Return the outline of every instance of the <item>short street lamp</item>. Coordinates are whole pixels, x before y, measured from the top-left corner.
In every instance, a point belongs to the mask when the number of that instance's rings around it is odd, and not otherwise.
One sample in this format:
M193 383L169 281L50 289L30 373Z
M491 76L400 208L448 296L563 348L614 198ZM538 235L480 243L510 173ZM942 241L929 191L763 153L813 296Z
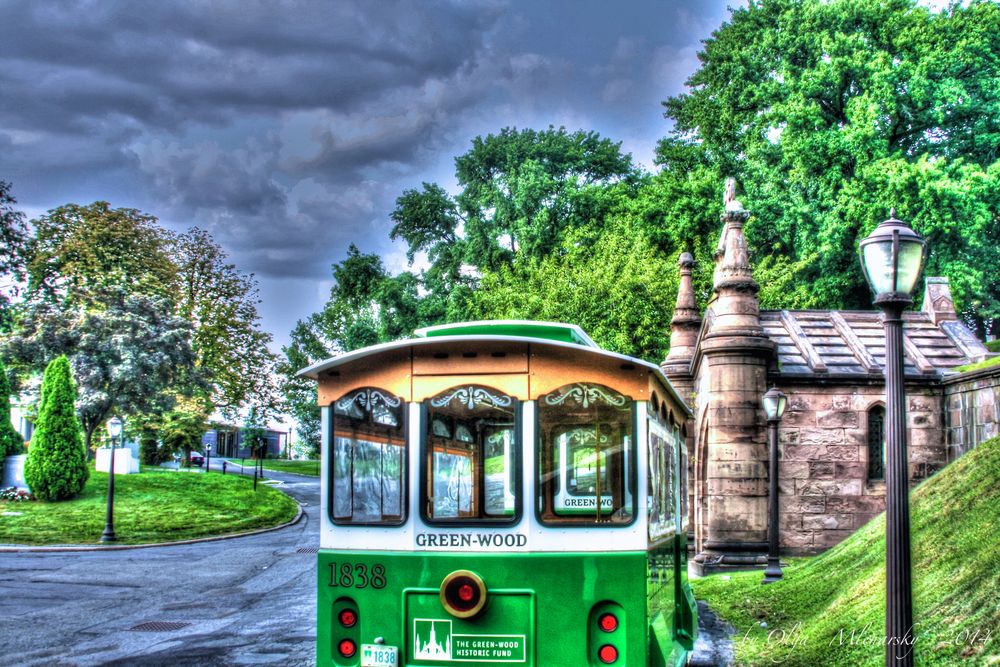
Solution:
M114 492L115 476L114 471L115 449L116 442L122 431L123 421L116 416L107 422L107 431L111 440L111 444L106 516L106 524L100 540L101 543L115 542L117 539L113 525L113 514Z
M865 276L876 295L874 303L882 309L885 334L886 440L886 636L885 662L888 666L911 667L914 661L913 649L911 559L908 500L909 482L905 414L905 391L903 373L903 310L912 303L912 295L926 259L926 241L905 223L897 219L893 208L889 219L881 223L870 235L860 242L860 253Z
M773 387L764 394L762 401L768 424L769 452L769 513L768 536L769 543L768 560L762 583L768 584L779 580L784 576L780 566L779 549L779 506L778 467L778 427L787 403L786 395L777 388Z
M206 443L205 450L206 448L206 473L210 471L211 453L212 446L211 443Z

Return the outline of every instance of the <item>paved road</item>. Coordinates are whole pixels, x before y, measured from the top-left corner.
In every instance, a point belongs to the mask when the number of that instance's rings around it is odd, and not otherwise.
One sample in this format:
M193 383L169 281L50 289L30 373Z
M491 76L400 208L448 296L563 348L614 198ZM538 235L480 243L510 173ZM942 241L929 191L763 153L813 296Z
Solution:
M0 553L0 665L54 666L123 665L313 665L315 653L315 549L318 545L318 479L267 471L267 478L284 481L282 488L305 505L305 517L295 526L264 534L221 541L134 550L49 553ZM174 631L149 632L132 630L137 625L158 621L174 621L192 624Z

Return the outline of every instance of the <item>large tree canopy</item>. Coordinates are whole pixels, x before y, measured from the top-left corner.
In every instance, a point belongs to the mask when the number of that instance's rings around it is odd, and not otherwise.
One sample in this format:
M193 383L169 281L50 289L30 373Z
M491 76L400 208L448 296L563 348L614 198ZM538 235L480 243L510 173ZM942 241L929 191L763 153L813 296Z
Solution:
M177 237L171 245L170 256L176 267L178 287L175 297L179 314L193 326L193 346L199 370L213 386L212 401L226 413L236 413L242 405L251 404L273 408L276 400L268 377L274 371L275 357L267 347L273 337L261 329L258 289L253 275L242 274L229 260L225 252L206 231L194 228Z
M764 305L802 307L871 307L856 256L857 242L895 207L931 244L927 273L948 275L965 317L981 329L1000 326L1000 285L987 268L998 264L997 180L1000 140L1000 5L977 1L936 13L905 0L874 2L858 0L759 0L733 12L732 17L706 41L699 70L689 79L689 92L665 101L666 115L675 121L675 133L660 144L658 154L667 188L688 177L685 169L708 170L720 179L727 174L737 175L747 189L743 202L756 214L747 226L749 244L765 279L795 270L793 283Z
M427 309L448 320L462 316L463 305L479 272L512 266L515 262L541 259L558 247L568 230L601 223L620 201L616 190L633 191L640 177L628 154L621 153L621 145L589 131L569 132L551 127L542 131L505 128L497 134L474 138L470 151L456 158L456 178L462 190L453 198L440 185L424 183L421 190L407 190L396 200L391 237L405 239L411 261L417 252L426 252L431 265L422 278L432 296Z
M100 288L121 288L129 291L165 297L173 296L176 284L177 268L169 256L171 236L157 224L156 218L134 209L114 209L106 202L99 201L87 206L68 204L52 210L32 221L36 233L29 243L28 290L30 298L66 303L83 301L98 293Z
M131 294L120 288L88 290L88 301L102 304L100 309L86 309L43 301L32 305L23 318L16 334L7 341L7 353L25 367L36 368L61 355L71 357L78 393L76 406L86 445L89 449L94 432L117 410L125 414L138 414L162 407L161 399L166 388L181 386L189 389L195 382L190 323L174 315L172 303L162 298L141 294Z

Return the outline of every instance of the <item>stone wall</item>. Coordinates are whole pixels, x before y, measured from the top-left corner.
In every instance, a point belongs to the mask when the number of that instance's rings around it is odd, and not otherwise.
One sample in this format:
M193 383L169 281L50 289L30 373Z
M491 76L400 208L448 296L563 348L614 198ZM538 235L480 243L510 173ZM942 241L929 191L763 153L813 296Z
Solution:
M868 479L868 411L875 406L884 406L884 389L881 385L865 386L784 386L778 385L790 398L779 432L780 535L783 553L815 553L836 545L885 509L885 481ZM907 422L911 480L915 483L931 475L945 465L943 407L939 389L909 386L907 390L908 400Z
M982 442L1000 434L1000 365L985 369L963 373L948 379L945 384L944 391L947 411L946 416L946 424L949 461L956 459Z

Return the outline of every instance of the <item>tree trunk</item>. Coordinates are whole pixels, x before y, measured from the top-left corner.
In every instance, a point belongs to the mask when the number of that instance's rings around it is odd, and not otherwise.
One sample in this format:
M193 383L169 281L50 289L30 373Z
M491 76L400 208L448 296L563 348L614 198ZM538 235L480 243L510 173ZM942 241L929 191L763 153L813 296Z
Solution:
M94 458L94 453L91 448L92 437L94 432L96 429L96 425L92 425L84 427L84 443L86 460L89 461Z

